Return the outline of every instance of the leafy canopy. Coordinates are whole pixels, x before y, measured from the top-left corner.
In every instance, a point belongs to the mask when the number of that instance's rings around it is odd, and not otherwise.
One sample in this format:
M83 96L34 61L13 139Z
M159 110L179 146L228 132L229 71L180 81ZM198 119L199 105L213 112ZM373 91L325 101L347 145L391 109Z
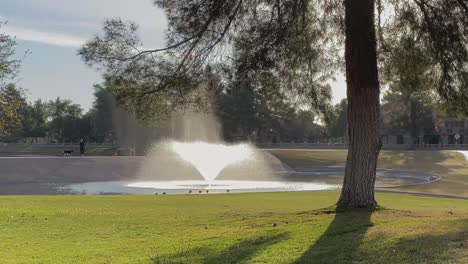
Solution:
M284 95L292 102L301 105L307 105L322 112L328 110L331 93L327 82L342 65L344 5L342 0L321 1L317 0L155 0L155 4L166 12L168 22L167 43L164 48L146 49L137 35L137 27L134 23L112 18L105 23L102 35L97 36L85 44L79 53L87 64L101 68L106 76L115 83L115 94L119 102L141 116L167 113L191 101L187 96L203 81L204 70L208 64L222 64L227 69L243 78L247 76L257 89L264 87ZM376 6L378 31L379 63L384 75L383 80L390 83L401 82L403 87L408 87L413 78L398 70L397 62L403 65L418 57L416 67L402 67L413 76L431 76L430 89L436 92L437 99L462 112L468 113L468 9L466 0L377 0ZM407 50L411 56L398 56Z

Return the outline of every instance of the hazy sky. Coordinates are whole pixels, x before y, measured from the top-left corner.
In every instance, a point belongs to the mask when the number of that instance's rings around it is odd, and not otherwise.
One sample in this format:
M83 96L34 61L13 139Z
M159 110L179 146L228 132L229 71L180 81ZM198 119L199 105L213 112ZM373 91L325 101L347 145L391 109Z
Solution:
M0 0L0 20L9 22L1 30L16 37L18 44L16 51L19 56L29 49L30 53L23 62L22 69L18 82L20 86L27 90L27 95L30 100L40 98L47 100L58 97L70 99L88 109L93 102L92 85L101 82L100 74L86 67L77 54L78 48L87 40L100 31L102 23L106 18L117 17L134 21L139 25L139 33L146 47L161 47L165 44L164 31L166 27L164 14L151 4L153 0ZM345 96L344 79L339 77L337 82L333 83L334 102L340 101Z

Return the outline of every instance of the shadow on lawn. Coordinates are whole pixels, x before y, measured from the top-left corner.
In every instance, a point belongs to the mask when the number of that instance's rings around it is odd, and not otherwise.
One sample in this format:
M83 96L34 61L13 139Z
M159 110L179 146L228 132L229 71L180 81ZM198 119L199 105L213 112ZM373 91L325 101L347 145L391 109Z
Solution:
M372 263L448 263L468 263L468 230L466 223L460 232L452 232L441 234L430 234L406 237L398 239L391 245L383 248L377 246L359 254L359 260L372 259ZM385 235L382 234L373 240L367 242L367 244L374 245L378 245L381 240L386 240Z
M331 263L335 264L340 263L349 263L353 257L354 254L360 245L363 238L369 227L372 227L371 216L372 212L364 210L349 212L337 212L334 219L322 236L298 259L294 262L295 264L326 263Z
M371 240L366 240L365 247L361 247L365 235L369 228L373 226L371 219L372 212L360 211L362 212L354 212L336 213L335 218L320 238L298 259L293 264L312 264L316 263L321 264L334 263L332 264L351 263L468 263L468 221L464 219L454 221L449 225L456 228L453 232L438 233L434 230L427 230L426 234L418 235L411 235L411 227L408 234L402 233L400 238L395 238L389 237L384 234L375 234Z
M252 239L247 239L233 245L228 248L222 252L216 255L207 255L207 257L203 259L202 263L242 263L246 261L257 253L263 251L268 247L273 245L287 238L287 233L282 233L274 235L267 236L263 236Z
M280 242L288 237L287 233L279 233L281 234L267 235L246 239L240 241L219 252L216 251L209 247L176 250L173 254L165 256L154 256L150 258L152 264L186 264L199 263L216 264L221 263L226 264L245 263L256 254L275 244Z

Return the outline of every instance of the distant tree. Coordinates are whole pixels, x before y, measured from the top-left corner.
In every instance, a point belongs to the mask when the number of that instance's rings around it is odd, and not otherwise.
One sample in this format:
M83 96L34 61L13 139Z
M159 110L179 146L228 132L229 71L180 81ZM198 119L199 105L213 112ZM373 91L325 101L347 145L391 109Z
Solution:
M12 129L16 129L20 124L20 110L24 103L23 97L20 90L15 87L16 86L7 82L15 77L19 70L21 60L14 58L16 41L9 35L4 33L0 33L0 137L4 137L10 134ZM0 22L0 28L5 25L5 22Z
M62 99L59 97L54 100L48 101L47 106L48 116L53 119L60 117L66 116L79 117L82 113L81 105L75 104L70 100L68 99Z
M75 141L80 138L80 120L82 113L82 108L77 104L73 104L72 100L64 100L60 98L47 102L47 111L49 118L49 135L53 138L59 141L64 141L69 140Z
M325 120L327 121L327 125L328 133L331 137L345 137L347 133L347 108L348 110L347 104L347 100L343 99L340 103L335 105L332 110L329 119Z
M379 23L379 38L381 47L380 52L381 79L391 90L402 94L402 98L407 100L411 108L411 101L416 102L421 95L425 95L430 98L432 103L468 115L468 70L467 66L468 56L467 44L468 20L468 5L465 0L431 1L418 0L406 1L399 0L397 1L388 1L391 7L388 11L393 13L390 21ZM409 116L414 124L417 118Z
M101 142L99 143L105 142L100 138L99 137L97 131L96 111L94 109L90 109L89 111L80 118L79 131L80 139L82 138L86 140L88 142Z
M103 142L107 140L112 140L115 135L114 120L114 115L116 110L116 106L115 99L109 87L103 86L108 84L101 85L95 85L94 88L95 89L94 94L95 100L93 104L94 117L96 137L98 141Z
M247 137L257 130L259 117L258 108L257 95L253 87L246 82L235 82L230 84L221 99L220 106L221 104L221 118L223 122L223 129L227 132L241 133L242 137Z
M313 142L320 139L323 134L322 127L316 124L315 116L313 111L307 110L299 110L289 114L281 119L280 122L282 127L278 129L281 141L288 142L304 143L305 142Z
M21 61L20 59L14 58L16 42L14 38L7 34L0 32L0 83L3 87L6 81L15 77L18 72L20 67ZM7 23L0 21L0 29Z
M393 32L398 38L389 33L386 40L383 45L381 56L385 58L383 65L382 80L390 88L383 96L382 112L385 128L391 132L398 133L410 132L413 143L418 143L420 134L423 133L433 133L435 128L433 114L437 103L441 104L443 103L433 89L437 84L437 77L432 66L437 63L427 50L430 49L429 43L420 41L418 32L407 30L415 23L414 18L408 17L409 13L398 17L397 22L389 26L388 31Z
M390 133L404 133L409 132L413 139L413 143L418 144L419 136L426 134L434 134L436 127L435 115L437 108L428 95L424 93L413 93L409 96L398 91L390 90L383 95L382 106L383 127Z
M0 138L4 138L11 136L16 131L20 130L21 126L21 121L22 113L24 112L27 105L24 97L21 90L17 88L14 84L9 84L4 87L0 87ZM12 141L13 139L11 138L7 141Z
M22 138L32 138L37 144L37 139L41 137L45 137L47 130L47 108L46 104L39 99L32 103L28 104L23 114L21 119L22 125Z
M297 139L303 142L311 141L312 140L316 138L320 135L320 130L319 132L318 127L315 123L316 119L314 112L306 110L299 110L296 115Z
M298 120L295 111L295 103L290 101L284 94L267 89L276 83L267 76L252 77L241 71L245 70L238 64L237 72L232 76L223 78L224 83L218 96L218 106L225 134L229 138L230 134L261 141L266 131L274 132L282 140L290 141L300 136L291 135L297 132L296 127ZM313 119L309 125L313 125ZM314 115L311 111L307 113ZM304 132L304 128L299 129Z

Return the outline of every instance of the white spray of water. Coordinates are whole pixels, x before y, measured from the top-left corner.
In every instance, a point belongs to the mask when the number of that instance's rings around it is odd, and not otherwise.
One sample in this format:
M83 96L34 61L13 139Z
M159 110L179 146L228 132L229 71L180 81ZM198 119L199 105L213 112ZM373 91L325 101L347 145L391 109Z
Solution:
M162 189L177 190L198 189L219 191L228 189L233 190L255 190L260 191L264 190L273 191L312 191L336 189L337 186L329 184L315 182L291 182L269 181L242 181L220 180L215 182L217 183L210 186L203 181L168 181L146 182L139 182L126 184L127 187L138 188L145 188Z
M210 184L217 178L240 180L264 180L271 179L272 175L271 160L275 158L258 150L253 146L245 143L235 144L227 144L221 140L221 128L218 121L212 114L189 113L172 119L171 122L172 138L155 143L146 157L144 164L139 174L141 179L174 180L197 180L201 177Z
M457 151L460 153L464 155L467 161L468 161L468 151Z
M172 150L180 156L184 161L188 162L195 167L205 180L212 182L226 166L238 164L243 161L254 161L254 152L251 146L246 144L231 145L217 144L198 141L189 143L183 142L171 142Z

